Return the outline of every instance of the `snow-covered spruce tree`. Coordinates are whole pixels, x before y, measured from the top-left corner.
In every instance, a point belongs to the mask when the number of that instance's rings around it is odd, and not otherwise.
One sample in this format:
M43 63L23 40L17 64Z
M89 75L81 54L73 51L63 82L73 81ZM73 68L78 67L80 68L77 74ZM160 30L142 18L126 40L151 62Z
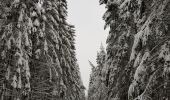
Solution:
M13 1L9 0L1 0L0 3L1 9L0 7L1 13L1 20L3 23L0 27L1 27L0 32L0 51L1 55L0 60L1 68L0 66L1 74L1 80L0 87L1 85L0 96L1 100L19 100L23 98L27 99L30 92L31 91L30 86L30 79L29 60L29 56L31 48L30 49L31 45L29 41L29 29L27 24L28 18L28 17L25 13L26 5L17 0Z
M104 49L102 45L101 46L100 51L101 52L97 53L97 58L96 60L97 64L96 68L90 61L91 68L92 66L92 71L90 76L90 80L88 92L88 100L104 100L104 96L105 98L107 91L106 93L107 89L106 86L104 82L106 81L102 80L106 78L104 78L105 76L105 68L104 70L105 66L106 54Z
M133 74L133 81L130 86L129 89L129 100L139 99L140 100L170 100L170 72L169 68L170 66L170 1L168 0L157 0L149 1L141 0L135 3L131 2L130 0L131 5L136 7L136 8L132 14L136 17L134 17L134 22L136 23L137 31L132 49L130 60L130 62L133 62L132 68L136 70Z
M65 0L16 0L0 0L1 7L0 9L1 17L3 24L1 24L0 41L0 50L1 54L0 61L1 81L0 83L1 87L0 94L1 100L64 100L83 100L84 96L83 84L81 80L78 66L76 60L75 56L74 37L74 27L66 22L67 11L67 5Z
M107 40L108 45L107 50L107 60L106 65L108 68L108 75L106 78L107 86L109 87L108 96L107 100L151 100L170 100L169 94L170 94L169 86L170 80L169 75L170 51L170 40L169 36L170 28L170 0L100 0L100 4L106 4L107 10L104 16L104 20L106 21L106 26L110 26L109 36ZM131 44L134 40L133 45Z
M136 32L136 30L134 22L132 21L133 17L126 7L125 9L124 6L124 0L100 0L100 4L105 4L107 10L104 15L103 18L105 21L105 28L109 27L110 29L108 37L106 43L107 43L107 47L106 52L107 50L106 66L107 72L105 82L108 89L106 98L103 100L126 100L128 99L127 92L129 87L128 87L130 83L129 78L128 66L127 66L129 61L131 50L133 43L133 39L134 35Z

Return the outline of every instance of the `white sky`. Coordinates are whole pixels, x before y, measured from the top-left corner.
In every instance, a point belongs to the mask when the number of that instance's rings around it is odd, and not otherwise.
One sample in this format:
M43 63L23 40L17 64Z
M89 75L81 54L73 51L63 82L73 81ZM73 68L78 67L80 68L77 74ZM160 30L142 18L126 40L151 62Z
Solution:
M101 41L106 48L105 40L106 42L107 32L108 31L104 31L104 22L102 19L103 13L104 15L105 10L104 6L99 5L99 0L67 0L68 2L68 20L71 24L75 25L76 33L76 51L77 55L76 56L78 60L78 63L80 67L81 77L82 75L83 82L87 90L88 90L89 80L89 76L91 71L91 67L89 64L88 60L90 60L95 66L96 64L96 60L97 50L98 52L101 44Z

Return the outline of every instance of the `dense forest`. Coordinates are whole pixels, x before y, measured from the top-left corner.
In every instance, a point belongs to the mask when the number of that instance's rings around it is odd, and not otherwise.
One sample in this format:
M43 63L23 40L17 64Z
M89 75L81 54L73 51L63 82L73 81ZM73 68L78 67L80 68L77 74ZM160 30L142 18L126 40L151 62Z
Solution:
M75 33L74 26L67 23L67 4L66 0L0 0L0 100L85 100L84 87L81 78L80 74L79 69L75 55L75 38L74 40Z
M92 71L90 77L88 100L170 100L170 0L99 0L100 4L106 5L106 11L104 14L103 19L105 22L105 30L108 26L110 30L107 40L106 54L102 48L98 54L96 62L97 62L97 66L94 66L91 62L90 64L92 67Z
M67 0L0 0L0 100L86 100L84 99L91 100L170 100L170 0L99 0L99 5L105 5L106 10L103 16L103 20L105 21L104 29L109 28L108 36L106 41L107 45L106 50L102 44L101 45L99 52L97 52L96 65L89 61L91 67L91 71L87 96L85 94L85 88L82 81L80 73L79 65L76 58L75 36L76 36L75 32L76 28L71 24L67 22Z

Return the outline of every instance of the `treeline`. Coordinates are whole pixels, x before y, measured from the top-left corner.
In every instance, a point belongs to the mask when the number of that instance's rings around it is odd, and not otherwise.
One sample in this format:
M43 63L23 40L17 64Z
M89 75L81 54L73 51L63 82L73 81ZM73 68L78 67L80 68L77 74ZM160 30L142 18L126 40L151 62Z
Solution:
M84 87L81 78L80 74L79 69L75 55L75 38L74 40L75 33L74 26L67 23L67 4L66 0L0 0L0 100L85 100Z
M88 100L170 100L170 1L168 0L100 0L100 4L104 4L106 7L106 11L103 17L106 23L104 28L110 27L109 34L106 43L107 43L106 54L102 53L104 59L101 64L97 63L96 67L91 64L93 67L90 80L89 87ZM96 61L98 62L98 56Z

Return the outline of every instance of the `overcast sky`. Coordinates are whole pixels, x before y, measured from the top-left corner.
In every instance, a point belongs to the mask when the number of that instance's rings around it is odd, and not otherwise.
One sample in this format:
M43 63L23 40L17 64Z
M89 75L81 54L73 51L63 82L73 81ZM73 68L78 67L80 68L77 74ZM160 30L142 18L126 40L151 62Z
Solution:
M106 42L107 33L108 35L107 31L104 31L103 25L104 27L104 22L102 19L103 13L104 15L105 10L104 6L100 6L99 4L99 0L67 0L68 2L68 20L71 24L75 25L76 33L76 51L77 55L76 56L78 60L78 63L80 67L80 70L84 85L85 85L86 89L88 89L89 80L89 76L91 71L91 67L89 64L88 60L90 60L95 66L96 64L96 60L97 50L98 52L102 41L104 47L106 47L105 40Z

